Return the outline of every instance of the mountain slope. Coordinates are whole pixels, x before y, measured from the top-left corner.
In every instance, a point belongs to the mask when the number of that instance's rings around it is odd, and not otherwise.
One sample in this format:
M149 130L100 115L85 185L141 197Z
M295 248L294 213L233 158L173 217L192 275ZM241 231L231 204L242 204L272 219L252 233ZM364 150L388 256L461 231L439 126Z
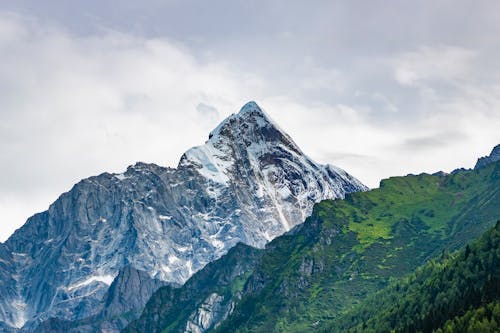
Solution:
M163 330L174 331L201 332L210 328L224 319L234 306L235 301L239 299L243 286L255 265L262 255L262 251L239 243L221 258L209 264L190 278L181 288L163 287L150 299L141 317L148 319L132 323L125 331L129 332L159 332Z
M445 249L454 249L479 235L495 222L500 213L499 183L500 165L496 164L474 172L466 171L443 177L426 175L399 177L383 181L380 188L360 195L354 194L341 201L327 201L320 204L308 223L298 228L311 235L300 241L300 235L293 242L296 252L292 257L270 252L269 262L288 261L285 266L275 274L272 265L262 265L256 269L254 275L259 274L260 292L250 292L221 330L228 327L242 332L247 330L267 332L284 330L289 331L301 331L315 329L323 320L328 320L386 284L389 279L403 276Z
M233 300L237 305L228 312L228 318L220 323L211 323L217 332L296 332L313 331L361 301L368 295L386 286L389 280L402 277L445 250L455 250L477 237L494 224L500 216L500 161L476 170L458 171L448 175L441 174L395 177L382 181L379 189L347 195L345 200L326 200L316 205L310 218L284 235L275 239L266 246L261 258L252 269L240 296ZM158 327L153 332L184 332L177 327L153 326L163 319L153 315L166 312L168 316L175 316L174 312L161 308L161 289L153 295L141 317L126 332L133 332L132 327ZM188 304L182 311L190 313L197 309Z
M29 320L30 327L51 317L69 320L78 320L96 314L109 286L121 268L128 266L147 273L152 278L183 284L194 272L218 258L239 242L259 247L304 220L310 213L315 202L328 198L343 197L346 193L367 189L360 182L340 169L317 164L305 156L289 136L276 126L257 104L249 102L236 114L223 121L211 134L205 145L191 149L183 155L176 169L161 167L153 164L137 163L122 174L103 174L83 180L61 196L45 211L32 217L8 239L4 245L12 264L0 271L9 277L0 292L9 296L0 300L0 321L19 327Z
M337 319L323 331L327 332L344 332L348 333L361 332L431 332L445 325L447 320L462 316L468 309L475 309L488 304L500 301L500 222L497 222L495 227L489 230L471 245L447 258L443 256L428 263L409 276L376 293L353 310ZM458 324L464 318L457 318ZM484 332L477 329L475 332ZM500 328L494 324L496 329Z
M117 332L125 327L130 321L137 318L148 300L151 296L158 288L169 284L163 281L157 279L153 279L145 272L137 270L128 265L120 270L104 297L102 302L99 303L95 310L95 315L78 320L72 321L56 318L51 318L34 327L26 327L22 330L29 331L33 330L37 333L66 333L70 332L74 333L89 332Z
M485 166L492 163L496 162L500 160L500 143L499 145L495 146L490 154L490 155L483 157L479 158L475 166L475 169L477 169Z
M20 315L22 312L23 305L18 299L15 280L16 276L15 271L13 268L13 254L8 250L4 244L0 243L0 314L0 318L5 318L7 323L19 324L25 320Z
M230 328L237 332L270 332L277 331L298 332L316 329L323 321L330 320L346 309L354 305L371 293L385 286L390 279L399 278L407 274L444 250L454 250L480 235L500 217L500 162L474 171L464 171L445 176L422 175L391 178L382 182L380 189L364 193L349 195L346 200L326 201L319 204L306 224L298 226L297 234L290 239L278 238L271 245L286 242L294 245L287 245L289 254L277 251L266 252L260 264L248 281L251 287L233 313L222 325L220 331ZM280 269L276 269L275 262L286 262Z
M495 301L479 307L471 309L461 316L456 316L445 323L442 328L437 329L435 333L474 333L478 332L485 333L496 333L499 331L500 321L500 301Z

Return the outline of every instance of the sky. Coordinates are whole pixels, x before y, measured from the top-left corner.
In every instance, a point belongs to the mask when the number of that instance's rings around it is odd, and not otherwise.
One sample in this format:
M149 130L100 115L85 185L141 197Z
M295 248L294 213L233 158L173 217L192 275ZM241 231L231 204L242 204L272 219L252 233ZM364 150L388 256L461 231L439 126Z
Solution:
M0 242L4 240L30 216L47 209L49 205L81 179L104 172L123 172L128 165L140 161L175 167L182 153L193 146L203 144L214 127L248 101L255 100L298 144L315 161L340 166L372 188L377 187L381 179L411 173L450 171L458 167L472 168L478 157L487 155L500 140L500 58L500 1L396 0L303 1L177 0L93 0L81 1L51 0L0 0Z

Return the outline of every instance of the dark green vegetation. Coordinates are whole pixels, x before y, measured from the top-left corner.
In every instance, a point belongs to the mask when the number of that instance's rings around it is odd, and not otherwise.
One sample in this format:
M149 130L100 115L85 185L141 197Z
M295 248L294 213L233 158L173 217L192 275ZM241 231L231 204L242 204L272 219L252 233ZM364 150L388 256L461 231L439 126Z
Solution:
M432 332L443 327L439 332L494 332L493 328L498 330L497 321L500 317L500 247L500 221L495 226L471 245L451 256L443 255L428 262L414 273L371 296L359 306L326 327L325 332L345 332L349 333L362 332L370 333L381 332Z
M500 301L497 300L486 305L467 311L464 316L456 317L452 320L447 321L443 328L436 330L436 333L497 333L500 329Z
M233 300L236 305L228 318L222 321L215 331L220 332L308 332L315 331L342 317L370 295L408 274L431 259L460 248L478 237L495 224L500 216L500 163L496 162L474 171L459 171L450 175L431 175L425 174L391 178L383 181L379 189L350 195L345 200L325 201L315 206L312 216L290 233L272 241L262 255L239 280L242 290ZM163 302L173 302L163 287L152 297L140 319L134 325L153 325L158 331L177 332L182 324L174 324L199 307L200 301L187 301L174 312L171 306L164 307ZM207 288L211 290L220 288L215 279ZM240 255L239 262L246 262L245 255Z

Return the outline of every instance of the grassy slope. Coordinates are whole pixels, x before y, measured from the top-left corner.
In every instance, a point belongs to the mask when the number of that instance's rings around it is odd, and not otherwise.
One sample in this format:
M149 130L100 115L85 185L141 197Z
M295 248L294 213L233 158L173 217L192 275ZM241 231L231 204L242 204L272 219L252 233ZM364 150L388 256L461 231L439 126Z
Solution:
M389 281L402 277L445 250L454 250L480 235L493 225L500 215L500 199L499 194L500 162L475 171L462 171L446 176L421 175L391 178L383 181L379 189L350 195L344 200L324 201L316 206L312 216L291 235L280 237L272 242L246 285L246 294L233 313L219 328L219 332L295 332L314 331L325 322L329 321L352 308L368 295L388 285Z
M453 328L453 332L470 328L498 329L497 324L493 317L500 315L498 304L500 297L500 221L471 245L452 255L444 255L427 263L408 276L371 296L357 307L325 327L324 332L369 333L396 332L400 333L419 332L431 332L442 327L446 330ZM464 315L470 308L470 314ZM482 332L481 329L473 332Z

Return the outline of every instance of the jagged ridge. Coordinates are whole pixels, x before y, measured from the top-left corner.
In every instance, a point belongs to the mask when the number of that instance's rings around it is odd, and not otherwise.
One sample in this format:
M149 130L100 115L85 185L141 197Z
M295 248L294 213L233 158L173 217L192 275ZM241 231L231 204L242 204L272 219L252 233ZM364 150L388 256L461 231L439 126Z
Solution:
M130 266L148 273L151 277L166 281L182 283L203 266L224 254L238 242L260 247L302 221L310 213L315 202L328 198L342 198L346 193L367 189L360 182L340 169L317 164L304 155L290 137L275 125L256 103L250 102L244 106L238 114L230 116L213 131L205 145L191 149L183 155L176 169L161 167L153 164L137 163L122 174L103 174L83 180L53 203L46 212L34 215L5 242L6 250L12 254L12 272L5 269L0 273L9 275L0 293L8 295L0 301L1 320L11 325L20 326L29 320L28 327L35 327L37 323L51 317L75 321L95 314L109 286L122 267ZM15 318L4 313L16 313Z
M475 166L475 170L476 169L487 166L487 165L495 162L500 160L500 144L496 146L495 146L490 154L490 155L479 158Z

